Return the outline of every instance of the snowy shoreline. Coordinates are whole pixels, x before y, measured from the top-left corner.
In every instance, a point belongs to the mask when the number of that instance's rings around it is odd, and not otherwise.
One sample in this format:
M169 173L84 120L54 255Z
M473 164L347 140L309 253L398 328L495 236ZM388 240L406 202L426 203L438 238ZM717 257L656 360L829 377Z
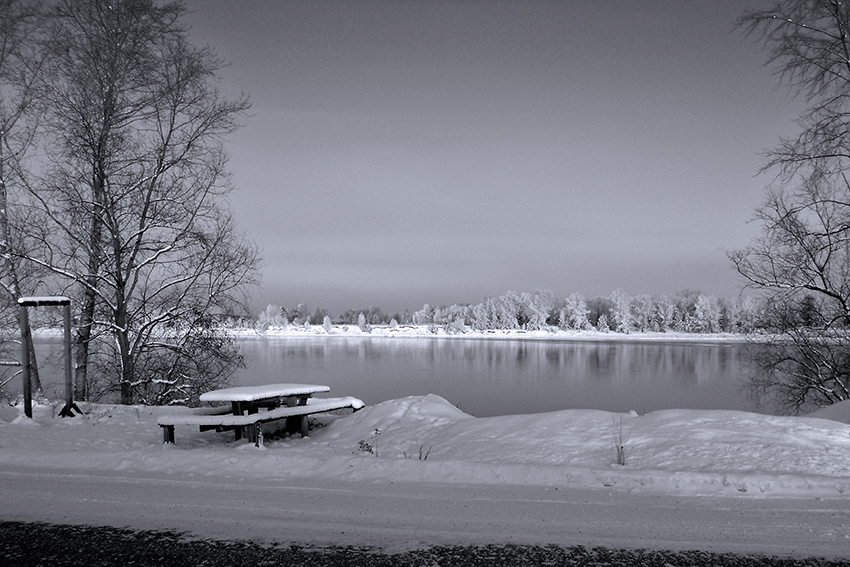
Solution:
M850 403L839 404L814 417L785 417L721 410L662 410L639 416L595 410L566 410L542 414L474 418L437 396L418 396L381 402L353 414L327 418L304 439L268 435L264 450L234 439L232 433L201 432L188 426L177 431L178 445L164 445L156 417L186 408L80 404L85 413L72 418L58 418L58 403L36 405L33 420L21 416L21 407L0 407L0 497L5 503L0 519L186 531L198 537L329 545L363 545L407 549L446 544L477 545L496 543L574 545L846 557L850 535ZM622 426L626 465L616 465L617 426Z
M747 341L747 335L727 333L710 334L674 332L636 332L627 334L615 332L565 330L556 328L535 330L506 329L481 331L469 329L462 332L449 332L443 327L436 328L423 325L400 325L396 327L386 325L372 326L369 331L363 331L355 325L334 325L329 330L320 325L299 325L284 327L271 327L263 331L248 329L235 330L235 334L241 338L264 337L273 338L326 337L359 337L403 338L490 339L550 341L638 342L715 343L737 343Z

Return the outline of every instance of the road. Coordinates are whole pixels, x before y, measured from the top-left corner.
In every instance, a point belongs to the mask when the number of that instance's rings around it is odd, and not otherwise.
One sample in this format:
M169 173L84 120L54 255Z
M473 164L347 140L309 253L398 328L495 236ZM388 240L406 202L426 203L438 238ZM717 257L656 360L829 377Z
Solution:
M197 536L311 544L372 545L399 551L438 544L468 545L498 543L575 545L680 550L697 549L708 551L850 558L850 499L696 498L518 486L434 485L337 481L224 479L199 474L192 476L107 473L78 475L0 466L0 519L184 531Z

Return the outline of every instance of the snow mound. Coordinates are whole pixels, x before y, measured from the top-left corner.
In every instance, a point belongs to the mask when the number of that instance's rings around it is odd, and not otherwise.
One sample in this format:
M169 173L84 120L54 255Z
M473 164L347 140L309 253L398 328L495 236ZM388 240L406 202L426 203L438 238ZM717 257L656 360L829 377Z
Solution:
M412 429L435 430L466 419L474 419L451 404L442 397L431 394L426 396L414 396L388 401L363 409L346 419L331 424L326 431L321 431L321 438L326 441L340 440L346 437L356 436L365 431L389 432Z
M163 478L200 476L227 479L253 478L280 481L290 478L331 479L376 482L570 487L611 491L660 493L686 496L777 497L840 497L850 492L850 425L821 418L769 416L739 411L665 410L642 415L594 410L564 410L551 413L474 418L435 394L386 401L350 414L325 416L309 438L281 437L268 430L264 451L243 439L237 442L231 432L198 431L197 427L181 426L176 429L177 445L164 445L157 419L175 408L81 404L84 415L61 419L47 406L36 407L32 421L5 409L0 422L0 467L25 467L72 474L102 474L106 471ZM622 445L625 464L618 463L617 445Z

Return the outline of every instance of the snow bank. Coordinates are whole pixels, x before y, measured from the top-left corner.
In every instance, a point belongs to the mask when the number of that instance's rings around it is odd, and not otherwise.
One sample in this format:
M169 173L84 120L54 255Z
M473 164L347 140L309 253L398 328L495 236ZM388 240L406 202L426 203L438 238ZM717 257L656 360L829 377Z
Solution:
M177 428L178 445L163 445L157 416L184 409L81 404L86 414L72 418L58 418L59 405L36 405L33 420L22 417L20 407L0 408L0 465L76 471L125 471L161 475L200 475L224 478L316 478L385 482L544 486L701 496L757 497L840 497L850 492L850 424L820 417L777 417L737 411L663 410L640 416L592 410L569 410L540 414L475 418L464 413L439 396L427 395L386 401L349 415L323 417L326 426L315 429L309 438L268 438L262 451L245 441L234 441L232 433L199 432L196 427ZM615 441L619 436L624 442L626 465L616 465ZM833 411L847 418L846 405Z

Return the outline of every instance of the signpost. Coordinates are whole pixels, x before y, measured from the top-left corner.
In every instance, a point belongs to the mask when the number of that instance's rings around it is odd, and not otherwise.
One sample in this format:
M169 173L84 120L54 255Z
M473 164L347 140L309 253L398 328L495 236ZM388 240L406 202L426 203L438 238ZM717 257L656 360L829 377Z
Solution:
M75 415L72 410L82 413L73 400L73 387L71 353L71 337L70 298L62 296L49 296L45 297L23 297L18 299L22 340L23 390L26 417L32 418L32 395L30 379L30 347L26 330L29 326L28 319L28 307L53 306L64 306L64 348L65 370L65 405L59 415L63 417L71 417Z

